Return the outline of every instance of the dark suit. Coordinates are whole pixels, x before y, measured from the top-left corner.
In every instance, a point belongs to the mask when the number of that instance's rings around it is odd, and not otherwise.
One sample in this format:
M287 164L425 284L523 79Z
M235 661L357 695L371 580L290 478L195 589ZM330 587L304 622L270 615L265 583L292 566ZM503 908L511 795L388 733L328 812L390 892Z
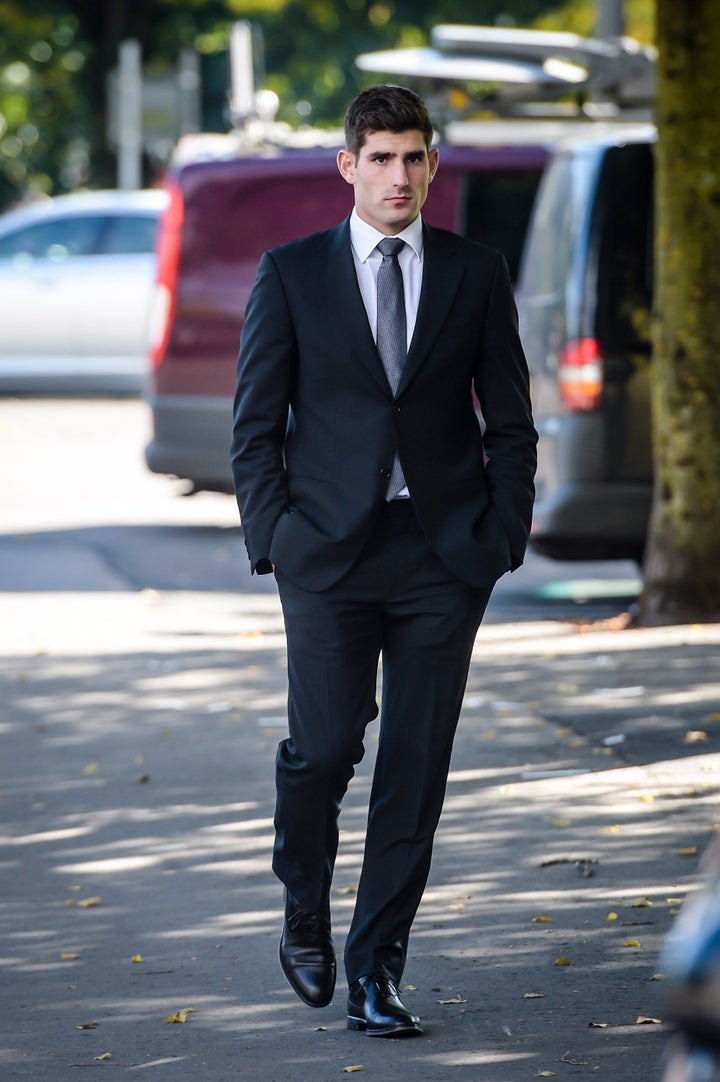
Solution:
M247 309L239 362L232 455L234 480L252 570L275 567L288 634L290 739L280 743L274 868L299 902L315 911L326 907L337 842L337 815L343 794L361 756L364 728L374 715L378 654L383 656L383 718L370 809L364 868L345 956L349 979L382 969L398 981L404 964L408 932L425 884L474 637L495 580L522 562L531 521L536 436L531 418L526 365L517 332L515 307L505 262L497 252L425 224L422 292L414 332L397 394L393 397L377 352L357 282L347 220L334 229L283 246L264 255ZM387 480L396 448L412 500L385 503ZM482 436L472 402L472 385L482 406L485 428Z

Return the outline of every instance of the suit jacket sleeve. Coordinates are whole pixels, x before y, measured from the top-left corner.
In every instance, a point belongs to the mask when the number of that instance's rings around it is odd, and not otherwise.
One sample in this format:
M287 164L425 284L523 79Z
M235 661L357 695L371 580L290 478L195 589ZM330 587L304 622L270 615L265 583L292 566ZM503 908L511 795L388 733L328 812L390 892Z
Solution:
M483 440L487 460L486 469L494 508L501 520L509 539L513 570L522 564L532 521L537 434L533 425L527 365L519 337L517 312L508 269L504 258L499 254L487 312L480 361L477 367L474 382L485 425Z
M231 452L231 462L235 491L243 526L245 543L253 572L263 573L272 570L268 555L275 525L287 506L288 492L283 456L283 448L287 426L291 388L297 353L295 334L278 269L271 253L265 253L260 262L256 282L248 301L239 354Z

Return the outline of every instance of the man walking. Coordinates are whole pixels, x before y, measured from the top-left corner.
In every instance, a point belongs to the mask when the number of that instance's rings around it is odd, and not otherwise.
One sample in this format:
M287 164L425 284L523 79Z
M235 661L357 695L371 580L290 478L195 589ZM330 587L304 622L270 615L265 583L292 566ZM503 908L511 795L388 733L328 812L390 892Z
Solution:
M522 563L531 521L536 434L532 424L527 375L507 268L500 253L424 223L420 213L439 163L426 106L416 94L402 87L377 86L363 92L347 107L346 148L338 153L339 174L354 188L355 210L336 228L284 245L263 255L246 313L239 361L231 459L247 549L253 572L275 572L287 633L289 737L278 745L273 867L286 889L280 960L285 975L304 1003L320 1007L331 1002L337 975L328 901L338 843L338 817L343 796L362 755L365 727L377 715L376 678L382 656L382 711L362 870L345 950L349 1027L378 1037L421 1034L421 1020L404 1007L398 994L413 920L426 883L474 639L496 579ZM482 407L484 432L473 409L473 387Z

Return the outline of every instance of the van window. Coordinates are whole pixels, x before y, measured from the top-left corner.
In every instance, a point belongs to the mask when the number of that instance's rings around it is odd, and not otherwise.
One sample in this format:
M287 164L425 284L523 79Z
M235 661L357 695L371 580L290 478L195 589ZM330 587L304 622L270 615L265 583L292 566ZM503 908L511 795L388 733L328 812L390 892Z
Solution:
M650 350L650 315L652 284L652 148L644 144L613 147L606 154L600 179L593 232L599 234L596 327L596 334L609 354L626 354L629 350L645 352Z
M470 172L465 175L461 197L461 212L460 231L470 239L481 242L502 251L507 261L512 281L517 280L522 249L541 173L540 169L493 170Z

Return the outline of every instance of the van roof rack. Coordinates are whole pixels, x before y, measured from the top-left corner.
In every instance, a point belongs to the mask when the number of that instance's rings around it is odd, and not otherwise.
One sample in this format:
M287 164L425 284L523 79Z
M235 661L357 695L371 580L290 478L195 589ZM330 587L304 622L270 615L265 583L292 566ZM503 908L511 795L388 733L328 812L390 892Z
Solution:
M632 112L634 117L649 117L655 96L656 50L627 37L599 39L566 33L499 27L443 24L432 29L430 46L364 53L355 58L359 70L401 77L408 81L430 84L445 101L444 112L454 117L481 107L503 115L579 115L592 118L607 119ZM452 105L452 90L460 90L464 105Z

